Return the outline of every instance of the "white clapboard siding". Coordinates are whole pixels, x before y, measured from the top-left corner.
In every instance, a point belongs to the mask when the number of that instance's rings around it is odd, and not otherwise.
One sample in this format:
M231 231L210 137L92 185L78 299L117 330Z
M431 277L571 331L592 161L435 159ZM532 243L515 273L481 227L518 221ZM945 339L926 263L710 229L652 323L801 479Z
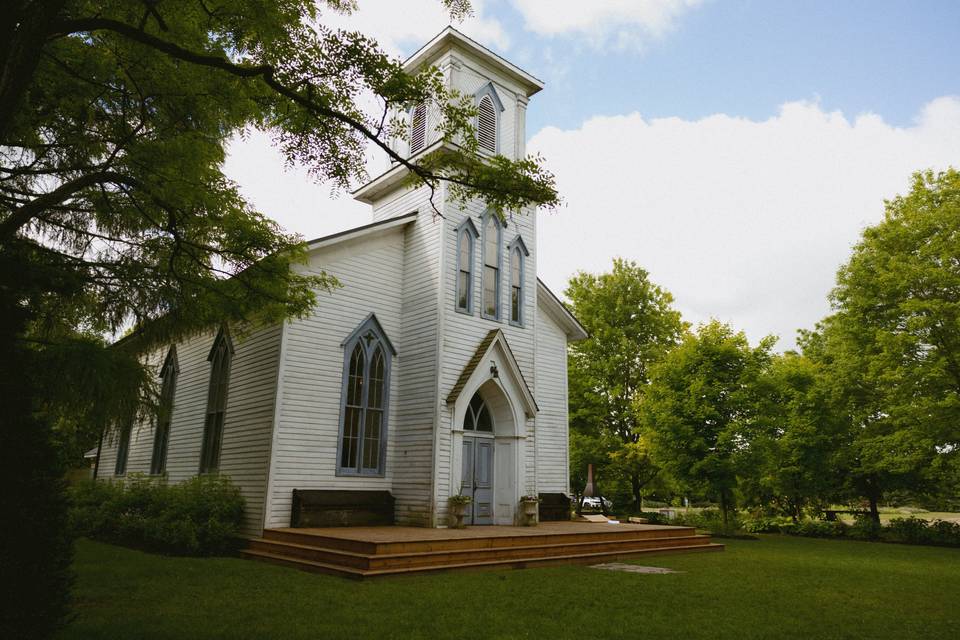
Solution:
M280 373L277 423L271 471L271 496L266 526L289 526L293 489L348 489L391 490L395 463L392 443L396 436L397 392L399 365L403 356L401 336L401 292L403 265L403 226L390 229L320 249L311 255L308 270L312 272L325 271L339 280L342 286L331 293L319 292L316 306L306 318L290 320L283 331L283 362ZM398 351L392 362L387 423L387 455L384 477L359 477L337 476L337 457L344 355L342 343L371 313L375 314L388 338Z
M567 492L569 488L568 475L568 419L567 386L567 339L563 329L538 306L537 331L537 400L540 409L536 421L537 436L536 440L537 492Z
M280 325L275 325L246 333L236 332L231 336L235 352L232 358L220 462L220 473L229 476L240 489L245 501L243 532L250 535L260 533L262 523L279 354ZM198 475L205 416L210 368L207 357L217 332L209 331L177 343L178 372L167 452L166 477L168 482L179 482ZM155 424L148 421L135 426L131 434L127 473L150 473ZM107 436L102 447L98 478L113 479L117 452L116 436ZM167 349L160 349L146 356L158 371L166 356Z

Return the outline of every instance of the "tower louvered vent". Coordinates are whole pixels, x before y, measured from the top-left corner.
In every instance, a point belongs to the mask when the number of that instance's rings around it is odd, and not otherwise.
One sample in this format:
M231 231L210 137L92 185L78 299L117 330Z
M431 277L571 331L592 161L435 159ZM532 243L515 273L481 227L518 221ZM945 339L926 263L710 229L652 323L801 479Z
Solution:
M489 96L484 96L481 100L478 106L477 129L477 134L479 146L482 149L493 153L497 153L497 121L495 108L493 102Z
M419 151L424 147L426 134L426 108L425 104L421 103L414 108L411 117L410 150L411 155Z

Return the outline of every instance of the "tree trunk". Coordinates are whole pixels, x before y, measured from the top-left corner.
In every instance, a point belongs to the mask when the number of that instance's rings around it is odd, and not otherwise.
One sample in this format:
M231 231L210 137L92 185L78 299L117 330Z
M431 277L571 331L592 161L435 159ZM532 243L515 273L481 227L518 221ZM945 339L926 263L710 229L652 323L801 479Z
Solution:
M870 509L870 517L873 522L878 525L880 524L880 519L878 507L878 497L876 492L872 492L869 497Z
M728 524L728 502L725 490L720 492L720 497L721 511L723 526L726 531Z

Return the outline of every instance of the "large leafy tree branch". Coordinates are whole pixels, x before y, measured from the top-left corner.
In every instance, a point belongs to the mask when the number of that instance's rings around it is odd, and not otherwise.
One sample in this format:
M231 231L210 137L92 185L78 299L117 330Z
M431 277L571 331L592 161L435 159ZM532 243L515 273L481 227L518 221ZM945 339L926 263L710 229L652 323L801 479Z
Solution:
M86 342L135 324L138 328L138 350L222 321L274 321L309 310L317 292L337 284L324 274L302 275L289 266L304 257L303 243L251 207L221 171L227 141L253 127L269 132L290 163L307 167L315 178L344 190L364 178L367 146L373 145L410 171L411 181L433 191L446 182L458 198L481 198L500 212L558 201L551 176L536 158L481 160L476 153L473 102L446 87L440 72L432 68L412 76L363 34L332 30L322 25L325 11L351 11L353 3L334 0L318 6L306 0L267 3L251 0L39 0L15 2L0 25L0 174L0 243L9 263L37 275L26 285L13 276L2 283L11 300L29 310L30 328L18 334L42 351L75 340ZM395 152L389 139L406 135L406 123L395 114L424 101L442 114L439 127L445 150L412 160ZM454 15L470 11L464 0L444 1ZM120 348L116 357L131 357Z

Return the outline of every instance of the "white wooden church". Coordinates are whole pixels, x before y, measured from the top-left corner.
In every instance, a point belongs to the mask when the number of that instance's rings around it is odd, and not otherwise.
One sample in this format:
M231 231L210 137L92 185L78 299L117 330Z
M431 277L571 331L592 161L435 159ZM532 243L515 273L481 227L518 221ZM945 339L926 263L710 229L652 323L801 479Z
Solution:
M296 521L294 496L317 490L349 500L364 493L390 496L393 523L434 527L448 525L448 497L461 493L474 497L466 522L474 524L516 524L521 495L569 492L566 343L586 337L581 325L537 277L537 222L534 210L514 213L503 223L479 201L463 205L440 194L434 199L443 216L434 214L425 188L412 189L404 182L407 170L397 163L354 193L355 198L372 206L373 223L309 242L309 270L327 271L344 285L331 293L321 292L312 315L238 336L222 326L154 354L169 419L139 424L102 443L98 465L100 479L138 472L162 476L174 483L205 472L230 475L247 500L245 531L251 535ZM451 86L477 99L480 153L525 156L525 113L529 98L543 88L542 82L449 27L405 62L410 73L435 64ZM394 140L395 150L415 158L441 147L435 128L437 113L418 107L409 112L410 141Z

